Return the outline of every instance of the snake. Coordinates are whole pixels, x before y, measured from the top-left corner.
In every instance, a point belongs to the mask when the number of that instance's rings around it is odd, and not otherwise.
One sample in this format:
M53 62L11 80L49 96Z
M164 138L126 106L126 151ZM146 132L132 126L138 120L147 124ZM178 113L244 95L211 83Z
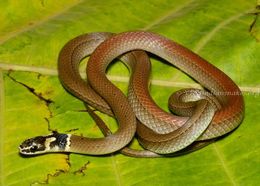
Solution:
M243 120L244 114L244 102L242 94L239 88L229 76L195 53L181 45L163 36L152 32L142 31L130 31L116 34L105 32L97 32L80 35L66 43L59 53L58 62L58 71L61 84L73 95L84 102L89 113L103 132L104 137L92 138L81 135L53 132L51 134L33 137L22 142L19 148L21 155L32 155L53 152L67 152L91 155L103 155L117 152L136 157L159 157L173 154L187 150L195 150L207 143L229 133L237 128ZM185 73L199 83L204 89L197 89L191 88L179 90L171 95L169 99L169 107L173 113L166 112L158 106L149 93L149 80L151 69L150 54L154 55ZM106 72L110 64L119 59L128 67L131 74L129 84L127 96L108 79ZM97 110L115 118L118 124L117 132L112 133L105 123L95 114L93 109ZM89 55L86 70L86 80L80 75L79 64ZM144 150L135 150L128 147L135 135Z

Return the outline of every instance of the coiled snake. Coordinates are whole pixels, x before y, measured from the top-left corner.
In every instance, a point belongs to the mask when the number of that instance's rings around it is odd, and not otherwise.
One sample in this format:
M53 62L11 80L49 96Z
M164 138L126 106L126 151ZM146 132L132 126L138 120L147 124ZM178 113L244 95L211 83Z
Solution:
M206 140L214 139L232 131L240 124L243 118L244 106L242 94L237 85L224 73L188 49L162 36L150 32L136 31L122 33L114 35L110 33L93 33L79 36L67 43L60 52L58 63L59 78L64 87L75 96L96 109L116 118L119 126L117 131L112 134L87 105L87 108L96 121L101 123L105 137L101 138L91 138L68 134L55 133L45 136L39 136L25 140L20 146L20 153L28 155L51 152L70 152L94 155L109 154L120 150L125 154L138 157L155 157L166 154L171 154L188 148L195 149ZM160 109L152 99L149 93L148 86L150 70L150 61L146 52L154 54L170 63L189 75L203 86L208 92L204 90L190 89L181 90L175 93L170 97L169 106L177 115L171 114ZM113 60L119 57L128 66L131 72L129 87L128 98L106 78L106 69ZM83 80L79 73L79 65L83 58L91 54L87 67L87 81ZM126 148L136 133L140 144L144 147L145 151L137 151Z

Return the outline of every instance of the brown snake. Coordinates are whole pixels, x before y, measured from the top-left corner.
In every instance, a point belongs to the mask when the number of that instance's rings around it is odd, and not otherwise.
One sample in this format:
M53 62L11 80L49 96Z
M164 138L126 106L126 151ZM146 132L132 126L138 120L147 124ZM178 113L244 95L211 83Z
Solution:
M20 147L20 153L25 154L32 154L62 151L96 155L107 154L123 149L123 153L135 156L135 151L125 148L132 140L136 132L140 143L147 150L143 153L137 152L136 156L155 156L159 154L170 154L186 148L198 141L197 143L216 138L232 131L242 122L244 111L244 104L242 94L237 85L224 73L194 53L180 45L164 37L150 32L137 31L135 32L127 32L114 35L110 33L93 33L80 36L69 41L60 52L58 63L59 78L66 89L78 98L98 110L116 118L119 126L118 130L112 135L108 129L104 133L107 137L101 138L89 138L75 135L54 133L47 136L40 136L26 140ZM193 89L187 89L176 92L170 98L169 106L178 116L165 112L156 105L149 94L148 84L150 71L150 62L145 50L167 61L189 75L209 91ZM130 68L131 74L128 98L106 78L106 70L109 64L118 57ZM79 70L79 65L83 58L91 54L87 67L87 82L80 77ZM87 107L94 120L96 115ZM106 130L106 125L102 128Z

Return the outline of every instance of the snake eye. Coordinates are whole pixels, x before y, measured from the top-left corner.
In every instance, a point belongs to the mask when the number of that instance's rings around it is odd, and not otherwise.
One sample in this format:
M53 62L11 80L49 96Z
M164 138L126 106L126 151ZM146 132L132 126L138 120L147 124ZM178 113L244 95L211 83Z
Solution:
M35 145L34 144L31 148L31 151L34 152L39 148Z

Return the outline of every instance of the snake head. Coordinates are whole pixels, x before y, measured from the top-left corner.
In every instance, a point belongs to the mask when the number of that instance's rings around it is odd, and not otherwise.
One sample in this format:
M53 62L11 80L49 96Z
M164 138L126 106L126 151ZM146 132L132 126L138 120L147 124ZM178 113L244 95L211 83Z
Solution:
M21 144L19 147L20 153L24 155L33 155L46 153L50 152L61 151L66 151L67 148L69 148L70 142L70 135L57 133L58 132L55 132L51 134L46 136L39 136L27 139L23 142Z
M42 153L44 152L46 148L45 144L46 138L43 136L39 136L32 138L28 139L23 142L22 143L19 147L20 153L26 155L31 155L38 154L42 152Z

